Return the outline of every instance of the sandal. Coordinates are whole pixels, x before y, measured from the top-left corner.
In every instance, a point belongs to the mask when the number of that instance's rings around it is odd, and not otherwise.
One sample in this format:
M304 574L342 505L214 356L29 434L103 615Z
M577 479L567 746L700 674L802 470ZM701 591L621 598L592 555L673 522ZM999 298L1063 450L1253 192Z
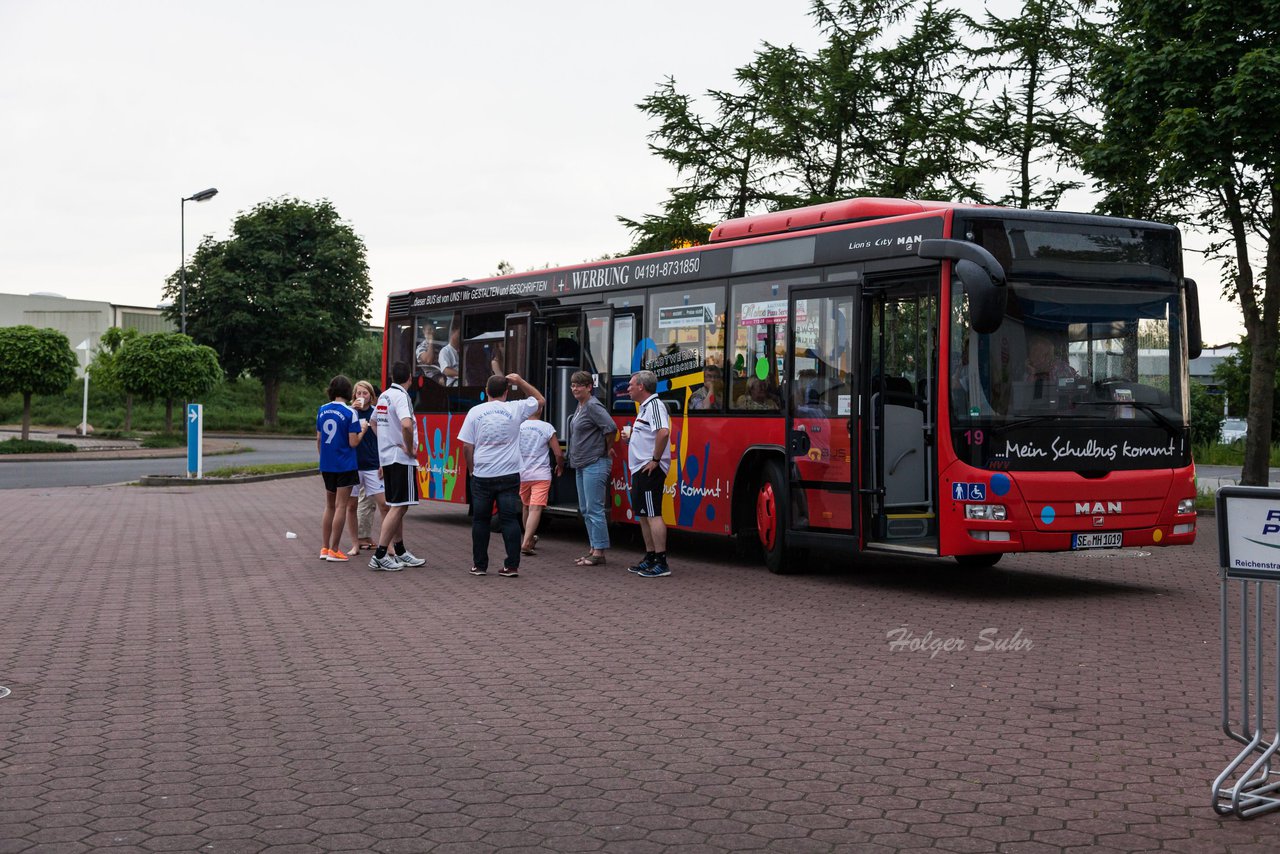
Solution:
M527 548L521 547L520 553L525 556L532 556L536 555L536 551L532 548Z
M597 566L605 563L606 559L604 555L599 555L589 554L580 558L576 561L576 565L581 566Z

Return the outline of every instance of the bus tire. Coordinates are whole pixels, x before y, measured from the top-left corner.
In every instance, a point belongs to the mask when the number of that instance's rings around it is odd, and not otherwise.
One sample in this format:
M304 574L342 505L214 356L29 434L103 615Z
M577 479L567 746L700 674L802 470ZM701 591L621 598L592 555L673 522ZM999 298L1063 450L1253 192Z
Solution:
M787 574L793 571L788 562L786 509L782 502L784 494L784 482L781 468L776 460L768 460L763 467L763 475L757 486L755 501L755 515L757 536L766 567L775 574Z
M996 565L1002 557L1003 553L988 553L990 554L967 555L959 555L955 556L955 560L960 567L964 569L983 569L992 567Z

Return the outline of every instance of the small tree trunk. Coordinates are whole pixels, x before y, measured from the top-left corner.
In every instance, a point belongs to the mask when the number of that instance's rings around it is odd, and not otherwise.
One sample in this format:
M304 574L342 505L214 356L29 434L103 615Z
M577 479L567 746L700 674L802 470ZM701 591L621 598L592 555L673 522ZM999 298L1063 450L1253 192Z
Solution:
M31 392L23 392L23 409L21 437L23 441L29 440L31 413Z
M172 422L173 402L173 398L167 398L165 402L165 433L172 433Z
M1269 466L1277 357L1277 331L1264 322L1256 329L1248 330L1252 353L1249 390L1248 431L1246 436L1241 485L1267 486L1269 482Z
M263 379L264 395L264 425L268 427L278 427L278 399L280 382L279 378L269 377Z
M126 408L123 428L125 432L130 432L132 429L132 418L133 398L133 394L126 394L126 401L125 399Z

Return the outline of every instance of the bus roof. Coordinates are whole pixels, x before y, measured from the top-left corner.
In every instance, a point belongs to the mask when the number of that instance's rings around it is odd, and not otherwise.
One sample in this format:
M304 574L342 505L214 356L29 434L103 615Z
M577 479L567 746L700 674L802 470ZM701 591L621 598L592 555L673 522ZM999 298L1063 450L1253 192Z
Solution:
M710 244L799 230L934 211L981 207L977 205L947 202L882 198L856 198L840 201L728 220L719 224L711 231Z

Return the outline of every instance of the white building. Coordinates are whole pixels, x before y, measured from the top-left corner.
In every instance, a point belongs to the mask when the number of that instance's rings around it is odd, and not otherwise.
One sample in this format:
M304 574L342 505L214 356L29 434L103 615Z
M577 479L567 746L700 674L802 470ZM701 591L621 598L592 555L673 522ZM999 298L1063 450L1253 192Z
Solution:
M95 350L102 334L110 327L133 328L144 334L161 331L176 331L175 326L163 316L160 308L120 305L99 301L71 299L56 294L42 293L23 295L0 293L0 327L23 325L54 329L66 334L73 349L86 339Z

